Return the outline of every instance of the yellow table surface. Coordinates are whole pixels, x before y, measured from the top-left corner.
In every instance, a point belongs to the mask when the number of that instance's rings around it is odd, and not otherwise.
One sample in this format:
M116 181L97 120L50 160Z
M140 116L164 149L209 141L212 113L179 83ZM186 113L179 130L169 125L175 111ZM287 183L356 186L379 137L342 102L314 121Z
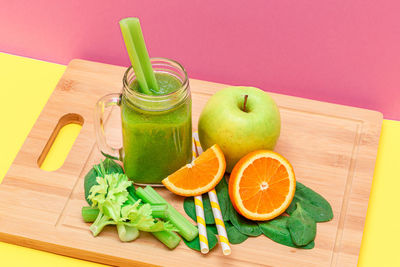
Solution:
M1 101L0 108L0 146L2 152L0 156L0 183L6 173L56 85L66 68L65 66L7 54L0 53L0 97ZM400 266L400 255L399 251L400 229L399 225L400 213L397 209L397 204L400 200L400 122L396 121L384 120L382 127L380 142L371 192L358 266L362 267L385 266ZM93 266L98 264L22 247L0 242L0 266ZM76 135L76 128L66 129L65 135Z

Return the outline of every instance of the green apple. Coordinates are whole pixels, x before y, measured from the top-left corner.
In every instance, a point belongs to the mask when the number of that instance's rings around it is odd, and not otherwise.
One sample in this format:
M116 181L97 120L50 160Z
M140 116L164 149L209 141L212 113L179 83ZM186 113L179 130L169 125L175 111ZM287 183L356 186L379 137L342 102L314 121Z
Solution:
M235 164L245 155L253 151L263 149L273 150L276 144L280 134L280 126L281 126L279 109L273 99L265 92L257 88L251 87L230 87L219 91L210 98L200 116L198 127L199 138L203 151L215 144L219 145L224 153L226 160L226 171L231 172ZM247 99L244 111L245 95L247 95Z

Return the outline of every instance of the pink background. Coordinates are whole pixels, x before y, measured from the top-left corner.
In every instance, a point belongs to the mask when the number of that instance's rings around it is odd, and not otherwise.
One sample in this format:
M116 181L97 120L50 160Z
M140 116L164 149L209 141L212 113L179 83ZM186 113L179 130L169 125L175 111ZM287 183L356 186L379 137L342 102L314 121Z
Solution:
M186 67L190 77L237 85L252 85L269 91L378 110L384 113L385 118L400 119L400 0L282 0L238 1L218 0L186 1L182 0L156 1L151 0L107 1L55 1L51 0L35 1L2 1L0 9L0 51L66 64L74 57L127 66L129 62L118 26L119 19L129 16L140 17L150 56L161 56L176 59Z

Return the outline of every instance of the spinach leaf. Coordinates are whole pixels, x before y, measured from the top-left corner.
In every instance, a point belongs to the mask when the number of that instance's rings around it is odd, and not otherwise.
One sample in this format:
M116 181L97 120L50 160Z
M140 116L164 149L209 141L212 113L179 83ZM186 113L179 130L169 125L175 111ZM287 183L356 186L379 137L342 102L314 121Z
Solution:
M244 217L238 213L232 205L232 203L228 194L226 197L228 201L229 215L229 219L230 221L237 230L243 234L249 236L258 236L262 234L262 233L256 222L252 221L249 220Z
M120 173L124 173L124 171L122 167L117 163L113 160L108 158L105 158L103 162L103 165L105 170L105 174Z
M229 207L230 203L228 191L228 186L224 177L215 188L217 193L218 200L224 220L225 221L229 220ZM206 224L213 224L215 223L209 198L207 193L202 196L203 201L204 215ZM196 221L196 214L194 201L194 197L187 197L184 201L184 209L187 215L194 221Z
M307 249L312 249L315 245L313 241L308 244L309 245L303 246L297 246L293 241L289 230L287 225L288 219L290 217L284 216L280 216L272 220L260 223L259 222L259 226L263 234L272 240L280 244L291 247Z
M197 221L196 216L195 208L194 199L193 197L185 197L183 205L185 213L195 222ZM203 205L204 207L204 202Z
M210 230L208 226L207 227L207 236L209 248L210 251L215 247L218 242L218 240L215 234ZM191 241L188 241L183 238L182 239L187 246L192 249L198 251L200 251L200 244L199 237L197 234L197 237Z
M212 225L212 224L208 225L205 227L210 230L216 235L218 235L218 232L215 224Z
M286 212L291 215L296 209L296 204L301 203L302 208L317 222L323 222L331 220L333 218L333 214L331 206L328 201L319 194L309 188L298 182L296 182L296 191L293 199L291 203L287 209Z
M226 223L225 221L225 226L227 233L229 242L232 244L239 244L247 240L248 236L242 233L234 227L232 223L228 221Z
M221 209L221 211L224 221L228 221L230 217L230 204L231 206L229 195L228 185L225 177L222 178L222 179L216 187L215 189L217 194L218 201Z
M209 198L207 194L204 194L202 198L203 202L203 206L205 219L206 224L213 224L215 223ZM194 197L186 197L184 201L184 209L186 213L192 220L196 222L197 221L194 201Z
M262 234L261 230L260 230L258 225L256 222L249 220L237 213L232 204L228 192L225 197L226 202L227 206L227 210L225 214L225 216L229 216L229 220L236 229L241 233L248 236L258 236Z
M98 184L96 180L97 176L97 172L93 167L86 175L84 179L84 184L85 198L88 204L91 206L92 204L91 200L88 199L89 194L91 187Z
M253 221L249 220L238 214L231 204L230 205L230 221L237 230L243 234L249 236L258 236L262 234L262 233L257 223Z
M252 236L257 236L261 235L261 231L258 227L258 224L243 217L236 212L231 204L228 192L228 186L225 179L222 179L216 188L218 198L220 203L221 211L223 215L224 221L230 220L235 227L238 231L245 235ZM203 204L205 219L206 224L213 224L215 223L208 195L203 195ZM194 202L193 197L185 198L184 203L184 209L187 215L195 221L196 221L196 215Z
M248 236L244 234L243 234L234 227L231 222L227 221L226 220L225 225L226 230L228 237L228 239L231 244L239 244L247 240ZM215 224L213 225L207 225L207 229L211 231L216 235L218 235L218 232Z
M314 219L302 208L300 203L297 203L297 209L292 213L287 222L287 225L291 236L294 243L299 246L304 246L308 244L315 239L316 233L316 223Z
M92 187L93 186L98 184L96 180L98 176L104 177L105 174L118 173L124 173L123 169L119 164L112 160L108 158L107 158L102 161L103 167L104 168L101 168L101 164L94 165L92 169L87 173L84 179L84 184L85 198L88 204L90 205L92 204L90 200L88 198L89 192ZM103 169L105 173L101 173Z

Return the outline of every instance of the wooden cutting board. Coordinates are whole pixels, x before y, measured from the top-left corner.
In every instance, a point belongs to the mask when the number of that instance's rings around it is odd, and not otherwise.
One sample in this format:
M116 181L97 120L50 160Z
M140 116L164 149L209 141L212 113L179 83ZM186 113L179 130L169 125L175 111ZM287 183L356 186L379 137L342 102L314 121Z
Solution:
M93 110L96 100L105 94L121 91L123 74L126 68L81 60L72 60L9 170L0 187L0 240L11 243L87 260L116 265L175 265L179 266L208 265L250 266L254 265L281 266L356 266L363 232L383 115L374 111L320 102L277 94L271 94L280 107L282 119L282 131L276 150L289 159L294 167L298 180L326 197L333 207L334 217L332 221L318 224L315 249L309 250L294 249L275 243L264 236L249 239L240 245L233 245L231 256L224 256L218 247L205 256L189 249L182 243L172 252L148 233L141 233L141 237L134 242L120 243L114 228L108 228L95 239L88 230L89 225L82 221L80 213L81 207L87 205L84 199L83 178L94 163L98 163L102 157L96 146L93 125ZM43 171L38 166L39 159L60 118L67 113L75 113L83 117L69 117L69 120L84 124L62 168L52 172ZM193 126L195 130L200 113L208 98L226 85L190 79L193 103ZM117 111L108 113L106 129L110 144L119 144L121 139L120 123ZM158 189L183 214L182 197L174 196L164 189Z

